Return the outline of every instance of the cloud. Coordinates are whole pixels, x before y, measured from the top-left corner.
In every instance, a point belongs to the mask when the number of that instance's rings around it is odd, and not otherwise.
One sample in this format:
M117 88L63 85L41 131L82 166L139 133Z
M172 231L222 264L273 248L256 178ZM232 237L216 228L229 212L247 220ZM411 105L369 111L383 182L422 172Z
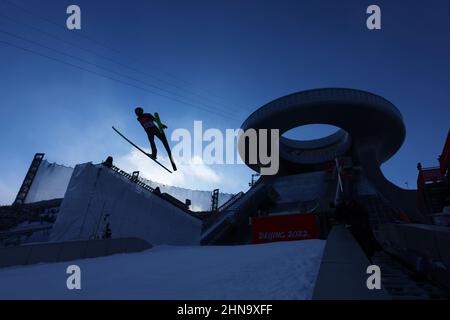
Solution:
M155 182L173 186L201 190L211 190L218 187L223 180L223 174L214 170L203 162L200 157L194 157L187 163L181 163L177 164L178 170L172 173L166 171L138 150L133 149L127 154L114 159L114 163L119 167L126 171L139 171L142 176ZM171 170L171 164L167 157L158 155L158 161ZM147 153L151 150L145 150Z
M18 190L16 190L9 186L5 183L1 181L0 182L0 205L11 205L14 200Z
M54 133L51 142L49 156L51 157L51 161L55 161L62 164L72 166L89 161L97 162L105 159L118 144L121 143L120 138L111 130L111 123L115 120L99 120L95 123L86 123L79 129L76 124L57 123L52 125Z

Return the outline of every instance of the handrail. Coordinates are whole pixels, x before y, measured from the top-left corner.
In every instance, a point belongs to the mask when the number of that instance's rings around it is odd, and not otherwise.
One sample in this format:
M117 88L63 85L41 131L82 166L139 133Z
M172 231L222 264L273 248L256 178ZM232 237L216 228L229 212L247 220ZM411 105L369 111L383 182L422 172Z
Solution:
M111 168L113 171L124 177L125 177L132 182L133 182L137 184L147 190L151 192L155 191L154 190L153 188L146 184L141 180L141 178L136 179L130 174L113 165L112 164Z
M122 170L114 165L106 166L116 173L126 178L130 181L136 184L146 190L152 193L162 199L168 202L192 216L199 219L199 216L192 211L183 203L174 197L169 194L156 192L156 189L150 186L143 182L142 178L138 177L137 178L130 174ZM170 197L174 200L168 198Z
M231 197L224 203L220 206L219 205L218 211L222 211L223 210L227 207L231 205L245 193L241 191L240 192L235 194Z

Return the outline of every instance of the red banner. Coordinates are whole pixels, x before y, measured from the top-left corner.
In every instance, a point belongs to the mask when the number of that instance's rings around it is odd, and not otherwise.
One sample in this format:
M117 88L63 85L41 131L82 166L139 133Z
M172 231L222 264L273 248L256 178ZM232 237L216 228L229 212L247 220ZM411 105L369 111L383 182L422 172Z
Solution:
M316 239L319 235L319 231L316 222L316 218L314 214L297 214L293 215L286 215L274 216L256 217L252 218L252 243L264 243L282 241L287 241L311 239Z

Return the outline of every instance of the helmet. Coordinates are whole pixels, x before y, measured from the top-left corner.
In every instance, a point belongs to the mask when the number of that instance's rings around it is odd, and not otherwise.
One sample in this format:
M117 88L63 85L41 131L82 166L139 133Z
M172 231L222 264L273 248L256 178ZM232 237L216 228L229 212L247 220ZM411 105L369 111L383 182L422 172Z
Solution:
M135 114L138 116L142 115L144 111L143 108L139 107L136 107L135 110Z

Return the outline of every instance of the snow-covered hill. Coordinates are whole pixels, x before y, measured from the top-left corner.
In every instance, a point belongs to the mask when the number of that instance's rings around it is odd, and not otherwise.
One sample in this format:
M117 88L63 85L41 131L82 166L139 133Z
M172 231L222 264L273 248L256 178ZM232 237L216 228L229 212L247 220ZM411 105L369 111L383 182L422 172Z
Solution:
M0 299L310 299L318 272L325 242L321 240L305 240L307 241L284 242L256 245L232 246L158 246L140 253L126 254L69 262L0 269ZM67 276L66 269L71 263L81 267L81 290L67 290L66 285Z

